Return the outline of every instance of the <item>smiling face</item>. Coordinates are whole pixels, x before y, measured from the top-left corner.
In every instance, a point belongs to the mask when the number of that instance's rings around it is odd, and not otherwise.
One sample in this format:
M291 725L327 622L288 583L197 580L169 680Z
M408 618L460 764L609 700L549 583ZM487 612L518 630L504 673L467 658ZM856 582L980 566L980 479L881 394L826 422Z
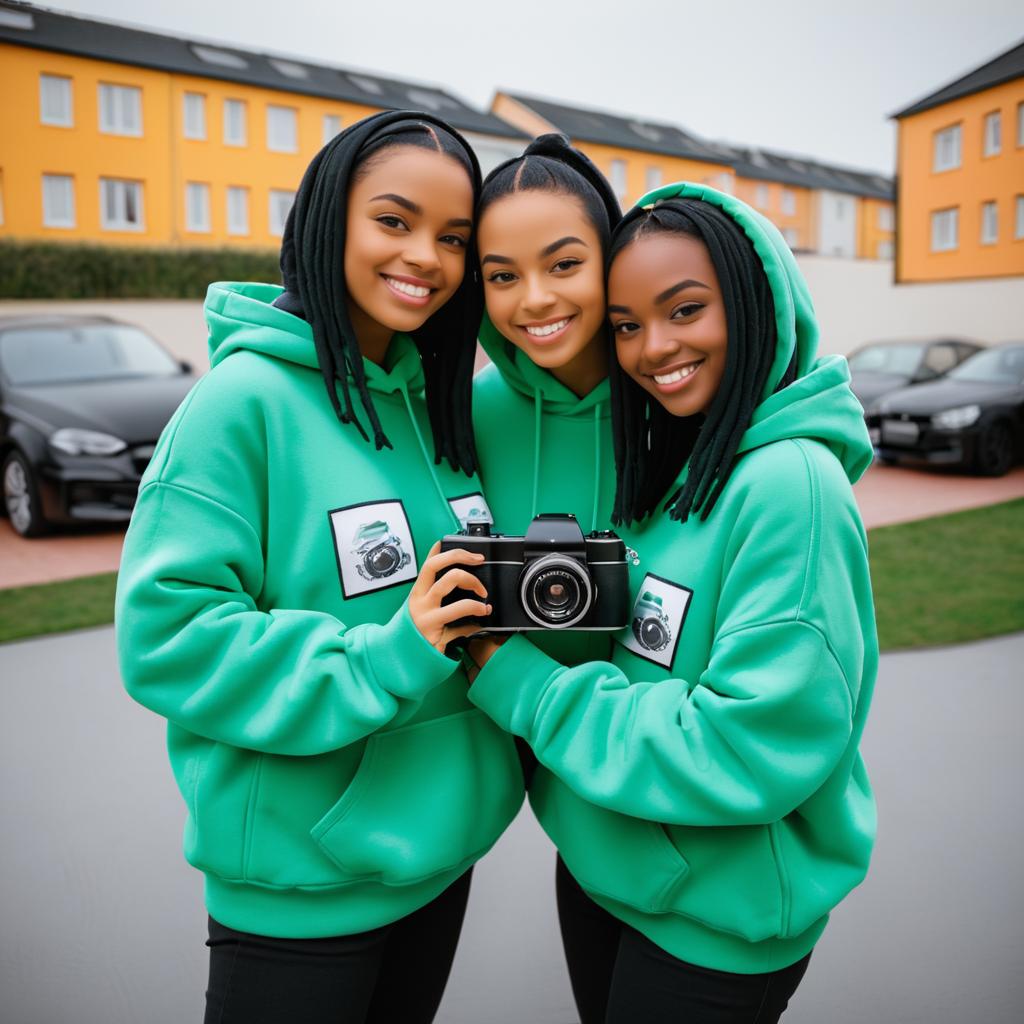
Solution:
M614 260L609 277L609 314L615 338L617 357L622 369L674 416L684 417L707 412L717 392L726 366L727 338L726 314L717 276L706 246L699 239L681 234L660 232L637 238L623 249Z
M465 257L472 226L473 191L469 175L455 158L418 146L402 145L380 152L357 173L348 197L344 269L350 319L364 355L380 361L393 333L412 331L422 326L459 288L465 271Z
M486 209L479 226L479 245L487 311L497 330L537 365L547 369L580 396L586 394L607 374L606 358L602 337L605 312L601 241L581 202L571 195L530 190L504 196Z

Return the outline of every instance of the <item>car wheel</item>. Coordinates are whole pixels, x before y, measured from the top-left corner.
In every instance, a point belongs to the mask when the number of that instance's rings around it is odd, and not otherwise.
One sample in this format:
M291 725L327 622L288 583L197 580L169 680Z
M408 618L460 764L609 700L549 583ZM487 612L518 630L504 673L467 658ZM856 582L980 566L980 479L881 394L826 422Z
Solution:
M1014 458L1014 444L1011 426L1005 421L995 421L984 430L979 439L975 460L975 468L981 475L994 477L1005 475L1012 466Z
M13 451L6 458L3 465L3 499L6 512L14 530L23 537L37 536L45 532L47 524L42 515L38 494L31 468L23 455L17 451Z

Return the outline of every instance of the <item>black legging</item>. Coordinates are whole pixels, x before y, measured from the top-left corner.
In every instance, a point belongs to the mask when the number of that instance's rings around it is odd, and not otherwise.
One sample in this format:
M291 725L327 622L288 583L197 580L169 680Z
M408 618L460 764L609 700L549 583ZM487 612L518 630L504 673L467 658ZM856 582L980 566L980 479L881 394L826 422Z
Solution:
M811 954L786 969L766 974L743 975L704 968L678 960L592 902L559 858L555 874L559 917L572 988L582 1024L776 1024L804 975Z
M397 922L356 935L310 939L280 939L239 932L209 918L210 971L204 1024L428 1024L433 1021L447 981L465 913L472 873L468 871L432 902Z

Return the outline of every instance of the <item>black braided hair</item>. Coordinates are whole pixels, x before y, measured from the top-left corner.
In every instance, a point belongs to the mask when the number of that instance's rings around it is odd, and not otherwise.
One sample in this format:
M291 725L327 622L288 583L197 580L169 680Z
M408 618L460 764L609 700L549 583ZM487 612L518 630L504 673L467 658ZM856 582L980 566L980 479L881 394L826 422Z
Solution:
M403 145L427 148L455 158L466 170L472 182L474 204L480 195L481 177L477 160L467 141L445 121L431 114L411 111L391 111L369 116L346 129L323 147L306 170L285 226L280 261L285 291L298 296L298 307L311 325L318 361L333 409L342 423L353 423L366 440L368 435L355 411L350 390L350 377L354 381L377 449L392 446L385 435L368 388L359 345L348 313L344 263L349 189L383 152ZM471 386L477 332L484 307L474 231L467 246L464 279L450 300L412 334L423 365L426 402L432 429L436 463L446 458L452 467L472 474L478 466L471 420Z
M610 374L617 482L613 521L617 524L641 519L652 513L689 460L687 480L667 497L664 507L672 519L685 522L693 511L706 521L721 494L736 463L738 446L764 391L776 348L775 308L770 286L761 262L739 225L715 206L690 197L661 200L650 209L635 208L626 215L614 232L608 258L609 269L616 256L634 240L656 233L674 233L694 237L706 245L717 276L726 313L727 347L723 378L706 414L676 418L621 369L612 351ZM796 352L776 390L781 390L796 378Z

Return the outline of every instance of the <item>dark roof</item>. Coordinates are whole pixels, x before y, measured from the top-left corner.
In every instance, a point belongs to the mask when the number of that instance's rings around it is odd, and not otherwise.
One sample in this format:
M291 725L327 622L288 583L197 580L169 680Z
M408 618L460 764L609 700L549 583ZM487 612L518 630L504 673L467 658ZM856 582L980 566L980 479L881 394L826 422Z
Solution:
M571 138L660 154L725 164L718 152L694 136L673 125L599 111L569 106L551 101L509 92L503 94L531 110Z
M823 189L891 201L895 199L895 188L893 179L885 175L828 164L812 158L726 144L716 143L740 177L776 182L812 189Z
M297 58L259 53L208 40L190 39L58 12L26 3L0 2L0 41L22 46L312 96L352 102L385 109L420 109L439 115L459 129L517 139L526 137L521 131L492 114L479 111L437 86L413 83L354 70L311 63Z
M895 113L891 117L898 119L922 112L959 98L979 92L995 86L1024 76L1024 39L1012 48L956 80L950 83L913 104Z

